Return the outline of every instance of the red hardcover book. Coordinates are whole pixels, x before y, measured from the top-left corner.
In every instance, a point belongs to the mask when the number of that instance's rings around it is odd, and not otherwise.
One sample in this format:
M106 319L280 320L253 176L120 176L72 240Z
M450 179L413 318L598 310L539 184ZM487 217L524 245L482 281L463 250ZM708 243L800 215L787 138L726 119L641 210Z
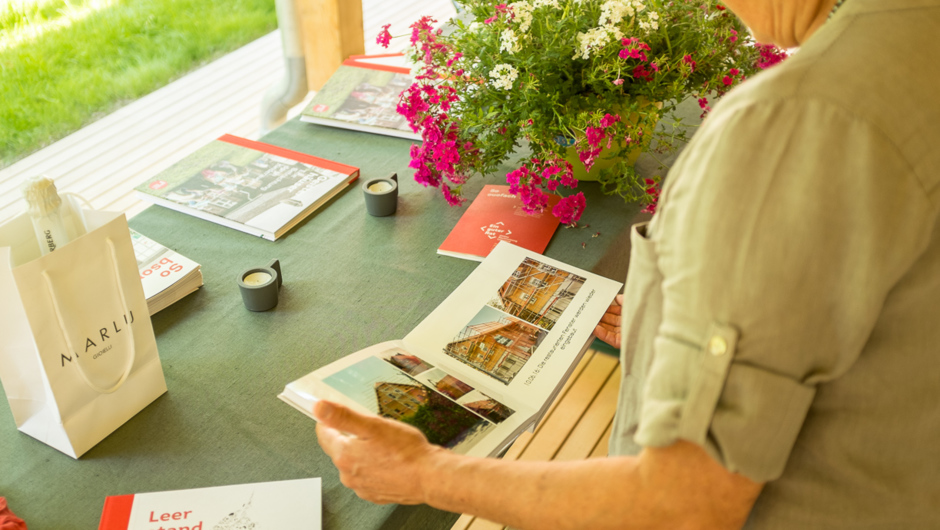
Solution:
M138 197L144 200L270 240L277 239L358 178L358 168L265 143L224 134L135 188Z
M321 486L319 478L303 479L234 485L194 489L110 496L106 498L98 530L199 530L253 528L275 528L281 530L317 530L321 528Z
M499 241L505 241L538 253L543 253L559 224L558 219L551 214L551 210L561 198L556 195L549 195L549 206L540 214L529 214L524 212L519 198L508 193L509 186L486 185L473 201L445 240L438 249L438 254L482 262Z

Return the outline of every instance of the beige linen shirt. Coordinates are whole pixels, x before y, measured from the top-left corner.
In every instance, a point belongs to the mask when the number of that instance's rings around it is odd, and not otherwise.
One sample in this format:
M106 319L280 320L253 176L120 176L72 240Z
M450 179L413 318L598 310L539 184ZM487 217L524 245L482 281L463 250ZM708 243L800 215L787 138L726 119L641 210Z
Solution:
M726 468L757 481L769 481L753 509L746 528L777 529L855 528L900 529L940 528L940 144L940 0L849 0L793 57L744 83L717 105L671 171L657 213L649 225L634 226L632 255L625 293L622 354L624 376L611 445L612 454L635 454L641 446L666 446L681 438L701 445Z

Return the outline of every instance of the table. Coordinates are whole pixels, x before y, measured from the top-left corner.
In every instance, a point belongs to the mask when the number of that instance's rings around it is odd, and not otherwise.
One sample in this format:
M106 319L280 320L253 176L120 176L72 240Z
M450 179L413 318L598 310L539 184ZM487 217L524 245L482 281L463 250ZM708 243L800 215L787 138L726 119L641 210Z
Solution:
M459 516L423 506L377 506L361 500L339 483L337 472L316 442L314 422L276 398L285 384L340 357L381 341L403 337L451 292L478 264L436 254L436 249L465 210L447 206L437 190L426 189L411 180L407 140L305 124L294 119L265 137L264 141L360 167L362 179L399 172L401 190L397 215L380 219L366 215L359 186L350 187L278 241L271 242L160 207L150 207L129 222L133 228L202 264L205 287L154 316L152 320L169 391L76 461L16 430L5 398L0 408L0 493L33 530L96 529L105 496L132 493L311 477L323 478L323 526L327 529L448 529ZM627 227L640 208L601 193L596 183L582 183L588 206L581 228L559 228L545 254L617 280L624 278L629 245ZM238 271L280 258L284 280L278 306L267 313L251 313L243 307L235 280ZM474 197L484 183L500 183L502 173L466 185L467 196Z

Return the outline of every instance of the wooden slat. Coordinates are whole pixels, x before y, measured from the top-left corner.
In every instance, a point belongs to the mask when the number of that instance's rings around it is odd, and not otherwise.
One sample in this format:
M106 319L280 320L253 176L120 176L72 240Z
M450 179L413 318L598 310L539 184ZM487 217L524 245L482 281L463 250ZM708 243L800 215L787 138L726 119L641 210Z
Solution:
M548 410L534 431L527 431L522 433L502 457L505 460L516 460L525 450L536 434L540 432L554 413L559 403L562 402L573 384L580 376L596 354L595 350L587 350L584 355L567 380L555 400L550 406Z
M581 419L571 431L568 437L552 460L558 461L579 460L588 458L601 440L611 422L617 407L617 398L620 385L620 370L614 369L601 389L595 397Z
M598 444L592 452L589 458L604 458L608 456L610 435L612 434L613 422L613 417L610 423L601 438Z
M534 433L525 432L519 437L503 458L512 460L535 461L582 459L597 454L598 448L606 455L606 447L617 399L620 378L617 358L589 350L568 381L542 422ZM500 530L504 528L501 524L464 514L456 522L451 530Z
M617 358L602 354L595 354L588 365L571 387L552 415L546 420L542 430L532 441L519 457L520 461L540 461L551 460L555 455L594 398L617 366Z

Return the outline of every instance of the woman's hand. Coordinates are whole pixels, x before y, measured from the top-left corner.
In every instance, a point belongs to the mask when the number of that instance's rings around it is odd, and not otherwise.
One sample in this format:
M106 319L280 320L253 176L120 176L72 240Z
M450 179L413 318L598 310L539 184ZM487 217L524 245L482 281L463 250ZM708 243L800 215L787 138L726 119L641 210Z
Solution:
M600 322L596 327L594 332L597 338L618 349L621 347L621 328L622 312L623 294L617 296L603 316Z

